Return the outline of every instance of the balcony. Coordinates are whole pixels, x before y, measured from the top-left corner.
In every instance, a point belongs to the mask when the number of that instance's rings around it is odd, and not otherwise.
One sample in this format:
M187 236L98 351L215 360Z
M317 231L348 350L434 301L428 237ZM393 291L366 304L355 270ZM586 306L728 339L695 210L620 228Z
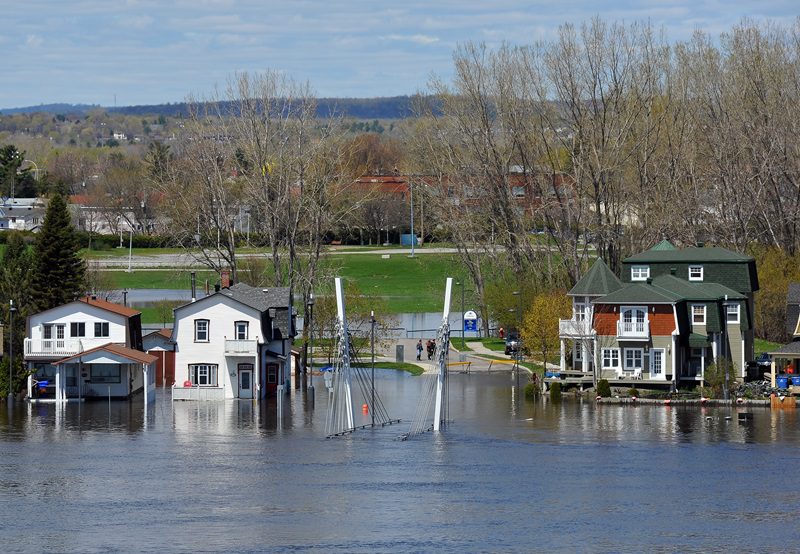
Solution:
M80 339L35 339L25 338L24 345L25 358L57 359L71 356L79 353L83 351L83 347Z
M617 340L649 340L650 336L649 321L617 321Z
M257 353L257 340L229 340L225 339L225 356L255 356Z
M591 321L587 320L580 321L580 320L571 319L569 320L559 320L559 336L563 338L583 338L590 337L594 334L591 325Z

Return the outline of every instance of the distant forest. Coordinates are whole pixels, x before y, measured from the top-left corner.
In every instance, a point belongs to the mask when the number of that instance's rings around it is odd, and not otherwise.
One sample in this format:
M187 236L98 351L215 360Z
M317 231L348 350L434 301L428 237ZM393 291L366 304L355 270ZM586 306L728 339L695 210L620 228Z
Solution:
M318 100L317 115L324 118L334 114L355 119L404 119L412 116L412 96L396 96L394 97L364 98L322 98ZM109 113L116 113L126 115L160 115L172 117L183 117L188 115L187 102L150 105L145 105L103 108ZM92 110L101 108L97 105L56 103L36 106L6 109L0 109L0 115L7 115L25 113L76 114L84 115Z

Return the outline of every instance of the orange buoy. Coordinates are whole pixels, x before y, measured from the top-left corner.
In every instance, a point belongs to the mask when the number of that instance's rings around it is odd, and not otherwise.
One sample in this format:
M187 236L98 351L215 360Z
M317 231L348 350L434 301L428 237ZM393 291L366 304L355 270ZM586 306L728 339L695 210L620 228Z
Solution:
M670 405L671 403L671 399L665 399L664 404L666 405Z
M368 414L369 410L368 403L367 405L366 403L362 405L362 412L366 414L367 412Z

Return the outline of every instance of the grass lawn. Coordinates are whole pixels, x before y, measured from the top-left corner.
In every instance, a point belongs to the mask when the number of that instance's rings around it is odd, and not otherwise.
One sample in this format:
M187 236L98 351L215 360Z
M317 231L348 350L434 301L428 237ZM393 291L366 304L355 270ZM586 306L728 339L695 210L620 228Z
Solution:
M781 343L776 343L756 338L754 341L754 355L757 356L762 353L776 350L783 346Z
M424 369L416 365L408 363L377 361L374 367L384 369L392 369L405 371L417 376L424 373ZM359 364L352 364L357 367L371 368L371 363L361 363Z
M123 271L103 271L108 280L112 289L184 289L189 290L191 285L190 280L190 270L186 269L175 270L166 269L162 270L135 270L130 273ZM198 290L203 290L205 280L209 280L209 287L213 292L213 287L219 278L216 273L204 270L196 270Z

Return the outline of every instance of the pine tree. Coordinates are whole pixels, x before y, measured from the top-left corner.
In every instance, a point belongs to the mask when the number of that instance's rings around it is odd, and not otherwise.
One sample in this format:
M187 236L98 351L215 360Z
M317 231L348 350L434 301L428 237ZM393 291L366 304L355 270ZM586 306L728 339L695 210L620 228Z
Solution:
M14 338L13 352L15 352L13 377L15 393L19 391L23 385L25 373L23 367L23 348L25 332L25 318L29 314L30 304L28 277L30 273L32 257L30 251L19 233L15 231L7 231L7 245L0 262L0 321L5 322L4 351L10 354L12 334ZM8 390L7 385L8 366L9 360L7 354L0 366L0 395L5 396ZM13 319L14 329L12 333L9 324L11 320L10 315L11 300L17 311Z
M65 200L60 194L55 194L49 202L43 225L37 237L34 249L34 258L30 289L34 311L43 311L74 300L84 293L85 285L85 263L78 255L79 243Z

